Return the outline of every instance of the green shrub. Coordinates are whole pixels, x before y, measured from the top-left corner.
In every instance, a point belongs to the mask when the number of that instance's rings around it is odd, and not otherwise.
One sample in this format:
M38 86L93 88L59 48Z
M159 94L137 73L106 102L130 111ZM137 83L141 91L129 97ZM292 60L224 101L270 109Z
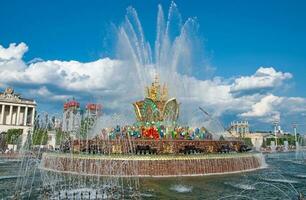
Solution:
M14 144L14 145L19 143L20 137L22 135L23 131L23 129L9 129L7 132L6 136L6 140L8 144Z
M244 143L247 145L252 147L253 145L251 139L252 138L243 138Z

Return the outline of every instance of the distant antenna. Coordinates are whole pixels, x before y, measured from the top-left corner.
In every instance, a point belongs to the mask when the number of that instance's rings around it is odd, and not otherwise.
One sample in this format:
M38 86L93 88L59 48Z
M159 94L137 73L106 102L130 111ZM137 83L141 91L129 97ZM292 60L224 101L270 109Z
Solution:
M293 121L292 126L294 130L295 139L296 145L298 141L297 140L297 127L298 125L295 121L294 123Z
M277 121L276 119L273 123L274 127L275 141L276 148L278 146L277 141L277 127L279 123L278 119Z

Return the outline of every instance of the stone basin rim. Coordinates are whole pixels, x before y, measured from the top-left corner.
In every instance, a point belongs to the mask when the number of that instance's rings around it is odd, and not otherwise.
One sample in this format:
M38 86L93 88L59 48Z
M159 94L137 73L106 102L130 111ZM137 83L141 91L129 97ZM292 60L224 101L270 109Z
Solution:
M242 158L254 156L261 156L264 154L260 153L238 153L216 154L208 154L202 155L204 154L182 155L175 155L171 154L167 155L128 155L124 154L122 155L118 154L102 155L77 154L61 153L43 153L43 156L53 157L64 158L78 159L91 160L112 160L116 161L127 160L143 161L150 160L180 160L209 159L219 159L238 158Z
M217 176L235 174L242 173L246 173L256 171L258 170L268 168L265 166L263 166L256 168L244 170L227 172L217 173L197 174L191 174L185 175L187 174L175 175L161 175L157 176L153 175L154 176L148 175L100 175L94 174L80 173L68 171L62 171L46 168L39 166L39 169L42 170L56 173L65 174L78 175L92 177L92 176L97 177L104 177L123 178L164 178L183 177L194 177L213 176Z
M42 157L42 161L39 167L42 171L64 174L78 175L92 177L92 176L101 177L120 177L124 178L133 177L153 178L170 177L184 177L207 176L231 174L248 172L258 170L266 167L263 154L254 152L249 153L214 154L178 155L125 155L127 154L119 155L94 155L82 154L60 153L44 153ZM86 168L87 165L93 164L97 166L98 162L101 164L116 164L128 166L127 171L120 171L120 168L116 174L116 168L113 170L100 171L100 173L96 171L91 171L98 168ZM191 173L187 171L178 171L174 172L168 169L172 169L179 163L186 164L192 168ZM240 167L235 167L235 160L239 160L246 162L250 161L252 165L245 164L241 164ZM154 171L153 169L160 169L158 164L166 164L165 172ZM138 167L138 171L133 171L134 162L137 165L145 166L144 168ZM229 167L219 167L220 162L224 164L230 163ZM80 163L80 161L86 162L81 164L84 167L78 168L79 165L75 165L74 163ZM53 165L52 162L62 162L59 166L58 164ZM63 166L63 161L67 163L68 168ZM210 163L209 167L205 164ZM144 165L144 163L148 163L149 165ZM214 166L218 169L214 170ZM195 165L199 166L201 167L195 167ZM152 168L153 172L150 171Z

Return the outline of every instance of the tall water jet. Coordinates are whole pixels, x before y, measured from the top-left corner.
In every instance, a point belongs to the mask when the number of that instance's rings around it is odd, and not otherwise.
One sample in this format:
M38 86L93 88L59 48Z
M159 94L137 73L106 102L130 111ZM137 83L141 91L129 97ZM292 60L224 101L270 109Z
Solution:
M208 68L203 48L204 46L201 40L197 35L199 26L195 18L189 18L184 21L181 16L175 3L173 1L169 8L167 18L160 4L158 7L156 34L156 38L154 44L154 48L152 48L150 43L146 40L144 32L137 13L135 9L129 6L124 22L118 27L117 36L118 40L117 47L117 55L118 59L124 62L135 74L127 84L130 86L128 90L133 91L134 98L144 98L145 94L143 88L148 85L153 81L156 74L159 75L161 82L165 82L169 90L170 96L175 96L183 106L180 118L180 122L188 124L195 117L193 111L199 108L198 93L192 90L196 78L191 76L193 68L199 70Z

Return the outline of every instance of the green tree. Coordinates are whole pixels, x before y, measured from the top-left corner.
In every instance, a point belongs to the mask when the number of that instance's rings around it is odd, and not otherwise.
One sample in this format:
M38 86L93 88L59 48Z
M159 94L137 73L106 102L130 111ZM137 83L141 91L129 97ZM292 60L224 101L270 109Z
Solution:
M6 138L8 144L12 144L14 145L18 144L21 134L22 136L23 130L24 129L10 129L7 131Z
M244 138L241 140L243 140L245 144L252 147L253 145L251 139L252 138Z
M262 145L263 148L266 148L267 147L267 143L266 139L264 139Z
M219 139L220 141L224 141L225 139L222 134Z
M62 142L63 141L67 140L70 136L69 133L61 131L59 128L57 131L56 129L56 145L60 145Z
M36 129L33 133L32 137L32 141L33 145L46 145L48 141L48 134L46 129Z
M92 118L87 117L81 121L80 134L80 138L81 138L85 139L87 136L89 130L93 127L94 123L95 120Z
M289 145L295 145L295 136L294 135L290 135L289 137L288 135L288 141Z
M5 151L7 148L6 134L7 133L4 132L0 133L0 151L5 152Z
M8 144L13 144L13 149L15 149L15 145L17 145L18 146L21 142L21 137L20 137L22 134L23 133L23 129L9 129L7 132L6 136L6 140Z

